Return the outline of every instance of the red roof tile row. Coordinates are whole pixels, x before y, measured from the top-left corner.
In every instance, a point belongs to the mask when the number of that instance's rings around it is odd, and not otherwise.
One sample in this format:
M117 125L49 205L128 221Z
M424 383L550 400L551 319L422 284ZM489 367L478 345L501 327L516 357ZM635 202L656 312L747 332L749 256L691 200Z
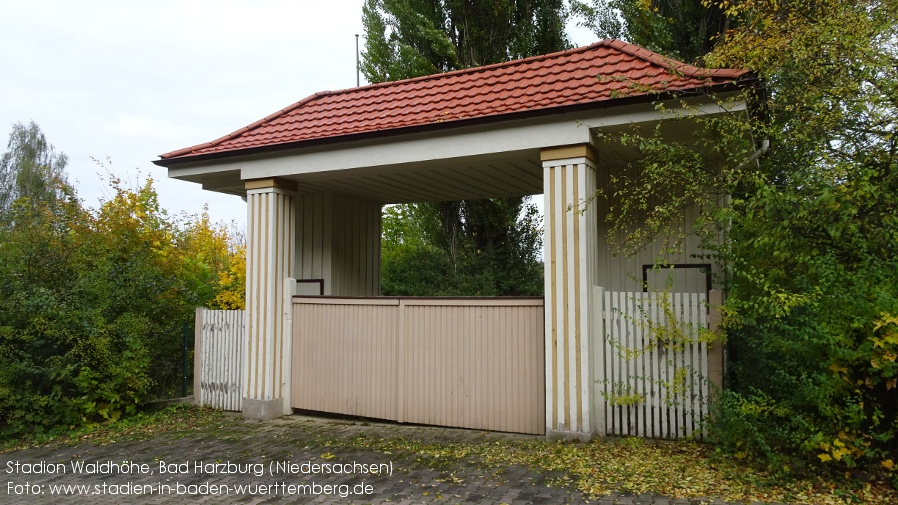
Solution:
M532 112L551 113L560 108L595 105L607 106L625 98L655 96L659 94L681 92L735 83L749 76L747 70L719 69L714 70L702 69L670 59L640 47L617 40L605 40L592 45L548 55L458 71L331 92L317 93L246 127L213 141L161 155L160 164L168 164L163 160L186 161L194 156L235 154L259 148L291 147L298 143L345 137L436 125L452 126L466 120L501 120L502 116Z

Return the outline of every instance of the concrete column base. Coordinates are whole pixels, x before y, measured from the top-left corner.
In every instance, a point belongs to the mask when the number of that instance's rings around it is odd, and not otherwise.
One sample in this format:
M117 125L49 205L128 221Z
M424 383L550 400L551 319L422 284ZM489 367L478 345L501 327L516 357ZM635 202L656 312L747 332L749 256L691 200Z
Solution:
M566 441L577 440L581 442L588 442L597 436L596 432L585 433L565 431L559 431L548 429L546 431L546 438L551 441L560 440Z
M267 420L271 420L284 416L283 398L278 398L270 400L261 400L244 397L242 400L242 416L244 419Z

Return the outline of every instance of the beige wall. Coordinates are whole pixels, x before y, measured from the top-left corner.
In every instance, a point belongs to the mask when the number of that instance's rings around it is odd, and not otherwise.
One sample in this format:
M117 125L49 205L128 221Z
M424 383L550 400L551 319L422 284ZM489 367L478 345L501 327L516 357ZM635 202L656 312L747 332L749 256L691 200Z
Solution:
M677 224L686 234L682 252L673 255L663 254L667 247L662 236L631 257L620 252L617 245L623 241L623 232L614 236L616 244L607 239L610 226L605 219L611 208L619 205L619 200L598 198L590 205L595 206L598 217L597 247L598 259L597 284L609 291L642 291L642 265L653 265L658 258L666 264L703 264L714 263L708 259L694 256L708 253L700 245L700 239L694 232L694 223L699 214L699 208L693 205L684 210L682 218ZM697 269L665 269L650 271L648 278L650 289L663 290L672 280L669 291L678 292L703 293L707 291L705 273ZM611 182L611 170L621 170L601 164L597 172L597 183L599 188L608 188ZM719 268L712 264L712 272L717 275Z
M380 261L381 205L354 197L331 193L304 193L296 196L296 253L294 261L294 274L297 279L324 279L324 294L329 295L356 296L376 296L380 294ZM302 294L318 294L318 284L300 284L299 289Z

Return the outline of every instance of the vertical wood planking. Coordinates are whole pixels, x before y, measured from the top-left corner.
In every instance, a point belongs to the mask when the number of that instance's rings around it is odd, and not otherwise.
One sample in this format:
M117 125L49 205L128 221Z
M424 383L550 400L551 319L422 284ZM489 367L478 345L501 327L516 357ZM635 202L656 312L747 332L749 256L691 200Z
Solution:
M698 427L698 417L701 411L699 400L699 387L701 378L697 375L700 369L698 347L698 338L701 336L696 332L692 331L698 323L698 293L689 293L685 296L689 299L687 308L689 316L687 323L687 329L693 337L689 341L688 345L689 349L689 392L690 396L689 400L690 412L689 418L690 436L694 433Z
M543 408L523 409L520 403L513 405L509 399L532 396L535 387L543 388L542 380L533 379L543 371L542 301L526 300L446 299L404 299L407 325L415 333L407 338L405 386L407 398L402 404L405 410L404 421L421 423L528 433L544 433ZM513 325L502 324L511 320L518 321Z
M646 339L646 329L645 325L648 319L645 316L644 311L646 310L644 293L637 293L635 297L634 303L638 316L636 319L636 333L635 344L633 350L636 363L636 393L641 400L633 405L637 418L637 433L641 438L646 436L646 418L648 391L645 377L649 374L646 365L647 354Z
M546 389L546 426L553 432L590 436L601 423L595 417L600 410L594 402L599 385L595 381L597 363L591 333L594 326L592 308L596 275L596 233L598 229L595 206L580 209L582 202L593 196L597 179L595 167L596 154L588 144L547 149L541 151L546 205L546 214L544 222L546 315L545 321Z
M590 337L593 354L594 364L592 368L590 379L594 383L593 396L591 400L595 410L596 428L597 434L602 435L606 434L609 425L607 417L608 409L605 401L608 369L606 363L607 356L609 352L605 344L604 336L606 331L604 301L604 289L599 286L593 285L592 312Z
M652 418L653 429L652 436L656 438L662 438L663 426L665 419L664 387L661 378L661 371L663 367L664 356L664 352L661 346L662 343L659 337L659 310L657 297L652 296L650 302L650 315L653 327L653 333L651 342L653 359L652 366L652 382L654 390L654 398Z
M634 366L633 376L631 380L633 385L633 397L641 400L632 402L632 409L634 416L635 429L634 433L640 437L644 437L644 401L642 400L644 391L644 342L644 331L643 322L645 319L641 313L642 307L642 293L633 293L631 303L632 309L635 315L634 320L632 346L630 351L632 356L631 360Z
M266 401L278 399L283 396L281 388L287 375L285 369L289 357L283 355L283 342L285 338L284 315L287 303L284 296L286 279L293 275L295 233L293 192L290 188L296 186L289 181L272 179L266 180L247 181L247 207L248 217L247 254L247 301L244 363L242 366L244 397Z
M681 348L682 344L673 339L671 345L674 351L674 362L673 375L675 395L675 402L674 407L676 412L675 437L681 437L685 434L684 417L684 409L685 405L684 394L684 389L681 383L682 379L682 372L684 357L684 352ZM669 323L673 326L682 325L682 312L681 297L680 293L672 293L672 309L674 320Z
M242 392L244 340L244 311L237 310L225 311L200 308L198 312L203 322L197 333L202 342L201 352L194 358L200 362L198 369L200 375L194 381L200 385L195 397L197 404L230 411L240 411L242 406Z
M325 295L358 296L376 296L380 294L380 243L381 237L380 204L346 195L327 193L307 193L297 197L296 213L297 246L294 261L298 279L324 279ZM304 294L317 294L305 290Z
M547 309L544 350L546 358L546 387L545 396L547 400L545 424L549 427L554 427L558 425L558 372L557 367L558 320L557 315L558 295L556 287L558 262L557 253L557 237L558 232L557 213L553 210L558 206L557 199L557 179L558 167L544 167L545 204L544 231L544 250L545 262L544 283L545 301Z
M698 424L695 429L701 430L702 439L706 434L705 430L709 413L707 409L709 402L707 395L708 368L707 364L708 358L707 347L698 330L707 330L707 306L705 293L696 293L694 297L692 323L692 327L696 329L696 336L693 345L695 360L695 369L693 373L693 378L696 397L694 403L694 410Z
M605 346L603 371L597 377L605 393L606 431L615 435L643 431L643 435L676 438L699 428L699 423L707 416L707 396L702 388L707 372L707 345L687 343L680 352L671 343L667 349L668 359L661 355L661 345L652 346L652 334L642 319L648 318L652 324L665 324L659 295L599 291L597 307L610 342L630 342L619 351L609 344ZM501 337L492 348L488 339L442 338L442 348L437 341L422 340L419 347L439 350L418 360L415 353L404 354L407 363L423 363L419 382L424 385L424 396L444 401L438 410L443 417L430 417L427 424L489 426L483 429L522 431L495 413L528 404L515 398L533 398L532 391L546 391L543 381L532 383L533 375L518 371L524 362L544 363L545 339L534 348L522 353L522 359L511 359L507 354L516 345L505 339L511 334L520 334L519 321L530 320L543 329L542 311L535 312L530 319L510 312L503 313L498 319L487 316L489 309L453 306L440 299L438 307L414 306L418 310L432 309L433 316L408 318L408 332L426 336L427 328L456 326L455 331L465 335L476 335L480 332ZM307 314L293 316L316 333L335 333L342 319L365 320L368 325L351 327L350 333L363 332L369 326L383 326L389 315L365 315L363 307L347 309L346 316L324 312L315 318ZM382 353L373 352L372 339L358 347L358 353L375 357L356 366L345 360L338 374L351 374L356 369L366 378L379 369L389 368L388 389L397 390L398 382L409 383L396 374L397 365ZM530 377L531 386L502 394L499 387L475 392L474 396L462 394L441 392L452 382L471 378L480 383L495 383L499 377ZM686 329L705 325L705 295L675 295L667 302ZM607 404L608 395L619 381L632 390L640 387L647 400L646 405L634 405L630 410ZM668 428L663 427L667 409L666 394L678 394L665 386L673 381L677 369L687 369L686 393L674 398ZM212 363L222 363L235 353L213 345L211 338L204 335L204 381ZM327 360L334 362L345 358L346 347L323 341L316 352L329 352ZM220 328L239 326L231 314L204 329L214 333ZM387 346L395 349L403 332L396 322ZM299 341L294 347L294 355L308 354L309 342ZM238 372L242 367L225 365L215 372L224 374ZM370 395L376 382L365 380L362 394ZM462 356L464 347L473 349L476 356L466 362ZM335 407L345 410L358 407L357 403L345 401ZM326 402L329 396L326 391L317 390L316 401ZM239 408L239 396L222 408ZM637 345L650 347L650 351L632 354ZM351 391L341 388L333 397L345 397ZM542 409L537 409L537 424L545 421ZM218 388L218 402L225 402L223 388ZM382 415L356 414L391 419L388 412ZM487 359L491 353L500 355L500 361ZM539 360L531 359L530 351L537 352ZM545 396L536 400L545 408ZM643 384L628 384L634 377ZM627 359L625 348L631 349L631 359ZM426 372L442 367L440 374ZM502 407L493 411L488 408L490 404ZM627 362L642 359L642 365ZM459 318L466 311L474 315ZM391 409L395 418L399 406ZM633 373L625 371L627 366L633 367ZM298 387L295 373L293 387ZM649 415L653 407L658 413ZM241 390L238 381L234 389Z
M604 404L606 413L606 434L616 433L616 428L614 407L609 401L612 390L615 369L614 362L615 350L613 344L614 324L611 300L612 293L603 290L601 304L601 316L604 320L604 331L601 335L601 344L606 350L605 354L604 381L603 390L604 394L602 400Z
M390 373L396 366L395 339L398 302L388 299L353 299L343 303L326 302L319 297L311 298L294 298L294 339L294 367L291 405L296 408L386 419L396 419L396 394L394 377ZM381 373L373 373L378 368Z
M711 400L710 391L713 381L710 362L711 356L710 350L707 342L703 338L699 345L699 353L702 358L701 371L701 390L702 394L701 401L701 405L711 405ZM709 302L708 297L702 294L699 300L701 307L699 313L699 325L703 322L706 324L709 331L713 331L708 315L709 311ZM702 433L703 438L708 438L708 427L709 417L703 418Z
M606 318L606 327L607 331L606 340L606 346L609 350L606 361L608 381L605 388L606 392L605 400L609 415L609 425L610 433L616 434L620 432L620 428L618 423L617 408L614 403L610 401L614 393L614 387L616 383L619 366L618 361L617 340L619 332L617 330L617 322L614 311L616 304L614 299L615 293L607 291L604 294L605 298L604 311Z
M704 425L708 415L708 346L699 340L703 329L707 329L706 298L705 293L654 293L605 291L602 303L598 304L596 311L603 320L604 358L604 371L595 378L604 384L602 401L606 410L606 433L614 435L633 435L658 438L703 437L706 433ZM643 399L638 402L615 402L614 398L621 395ZM666 329L670 332L656 333L656 329ZM668 320L667 309L675 320ZM683 342L675 336L682 335Z
M370 299L294 297L295 323L293 407L417 423L540 434L545 432L544 365L543 302L536 299ZM525 400L536 396L529 409Z
M624 338L625 352L622 357L624 373L622 379L625 388L622 392L623 395L629 395L634 385L633 376L633 361L630 357L630 353L634 346L633 339L635 320L635 315L632 306L634 297L632 293L621 293L621 302L623 315L628 316L624 319L625 325L625 331ZM632 404L626 402L624 410L626 414L625 424L625 435L635 435L634 430L634 425L632 412L633 408Z

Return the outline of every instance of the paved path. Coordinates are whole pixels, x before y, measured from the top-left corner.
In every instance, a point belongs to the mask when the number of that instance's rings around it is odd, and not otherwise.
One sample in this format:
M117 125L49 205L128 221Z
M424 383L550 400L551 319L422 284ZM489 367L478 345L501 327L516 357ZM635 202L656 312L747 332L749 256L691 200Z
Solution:
M571 485L559 484L557 475L518 466L491 468L475 460L458 461L396 451L360 449L351 442L359 437L381 437L430 442L462 442L515 436L464 430L341 421L294 416L266 423L226 422L218 429L133 439L102 446L89 445L33 449L0 454L0 472L5 476L0 493L1 504L164 503L310 503L407 504L432 503L497 504L501 503L673 505L726 502L673 499L650 495L633 496L615 495L589 500Z

